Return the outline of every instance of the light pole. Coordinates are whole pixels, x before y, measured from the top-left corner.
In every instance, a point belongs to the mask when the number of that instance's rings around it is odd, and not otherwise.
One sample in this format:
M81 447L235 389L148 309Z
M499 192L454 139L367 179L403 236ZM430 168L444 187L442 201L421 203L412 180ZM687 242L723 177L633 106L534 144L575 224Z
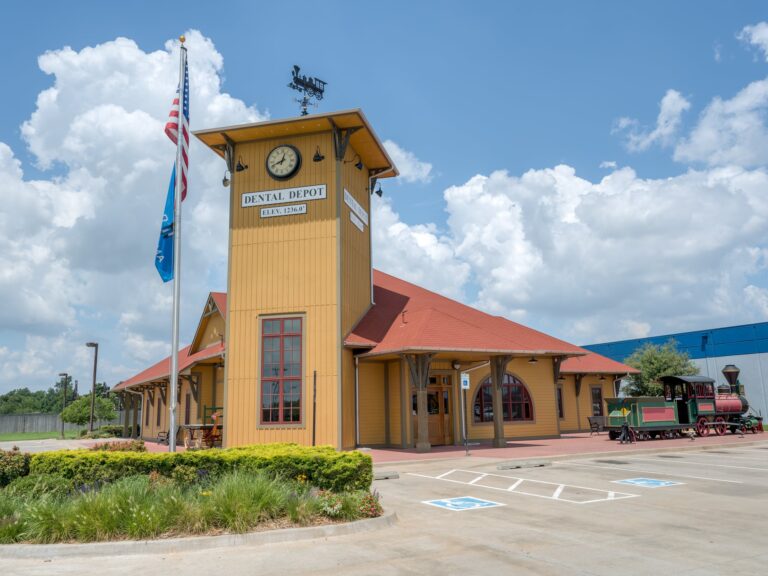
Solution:
M92 434L94 430L94 418L95 402L96 386L97 372L98 350L99 346L97 342L89 342L85 345L94 349L93 378L90 409L89 430Z
M61 437L62 441L65 437L64 432L64 427L63 412L66 405L66 395L67 381L69 377L67 373L60 373L59 376L62 380L62 413L60 417L61 421Z

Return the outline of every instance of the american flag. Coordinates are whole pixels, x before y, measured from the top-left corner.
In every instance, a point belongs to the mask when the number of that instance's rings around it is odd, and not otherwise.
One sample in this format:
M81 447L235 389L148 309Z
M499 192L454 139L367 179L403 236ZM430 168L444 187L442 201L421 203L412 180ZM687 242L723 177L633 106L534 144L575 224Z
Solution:
M181 165L179 168L181 175L181 195L182 201L186 198L187 190L188 155L189 143L189 87L188 68L185 58L184 67L184 84L182 114L181 125L182 138L181 155ZM174 144L178 144L179 122L179 89L177 89L168 120L165 127L165 132Z

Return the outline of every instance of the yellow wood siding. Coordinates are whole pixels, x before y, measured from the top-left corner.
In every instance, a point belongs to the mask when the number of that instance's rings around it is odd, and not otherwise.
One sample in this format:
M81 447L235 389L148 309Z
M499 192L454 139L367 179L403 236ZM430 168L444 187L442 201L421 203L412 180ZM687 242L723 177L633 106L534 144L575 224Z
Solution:
M563 380L558 381L558 386L563 390L563 397L564 417L561 421L561 432L578 431L578 419L581 406L577 412L574 375L565 375Z
M313 371L317 370L317 444L339 445L339 352L338 278L337 197L334 159L331 134L325 133L237 145L235 153L250 169L235 174L231 203L232 217L230 260L228 370L225 412L226 442L230 446L254 443L289 441L310 444L312 431L311 381ZM298 426L260 426L260 321L266 315L290 315L301 314L304 332L302 424ZM306 201L307 214L270 218L260 218L260 207L241 208L241 193L289 188L326 184L327 199ZM274 146L285 143L297 146L303 157L301 170L294 178L280 183L268 176L265 169L265 158ZM327 159L314 164L312 157L318 147Z
M401 415L402 411L401 398L400 361L392 361L387 363L389 398L390 439L390 443L395 446L400 446L403 442L403 437L401 431Z
M199 344L196 349L191 351L193 353L213 345L218 344L222 341L225 335L225 319L217 312L203 319L205 326L199 340Z
M359 411L360 445L386 445L385 380L385 374L388 369L387 365L383 363L360 363L359 370Z
M370 195L368 191L369 185L366 166L361 171L355 167L356 153L350 146L346 154L346 161L342 164L341 207L341 216L340 221L341 231L342 323L341 331L344 336L353 328L370 307L371 299L371 269L370 232ZM369 216L368 223L363 225L363 232L353 224L350 215L352 211L344 200L344 190L348 191Z
M342 448L349 449L356 447L355 410L355 372L354 359L352 351L348 349L343 349L342 355Z
M550 361L541 360L536 364L529 364L525 358L516 358L508 364L506 371L516 376L525 384L531 397L534 421L504 422L505 438L558 436L557 411L553 380L553 367ZM468 437L474 440L493 439L493 422L474 423L473 408L478 387L490 374L489 367L484 367L470 373L470 389L467 395L468 400L466 410Z

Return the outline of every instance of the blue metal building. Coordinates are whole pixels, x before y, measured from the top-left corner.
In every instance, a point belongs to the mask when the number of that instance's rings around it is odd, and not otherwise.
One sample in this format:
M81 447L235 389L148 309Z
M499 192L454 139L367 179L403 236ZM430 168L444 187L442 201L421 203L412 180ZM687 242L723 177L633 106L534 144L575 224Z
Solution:
M638 348L647 343L661 345L673 339L681 352L686 352L699 368L701 374L713 378L720 384L726 384L725 379L721 372L725 365L734 364L741 370L739 381L744 387L745 393L752 407L763 415L768 415L768 322L672 334L636 339L588 345L583 347L615 360L622 362Z

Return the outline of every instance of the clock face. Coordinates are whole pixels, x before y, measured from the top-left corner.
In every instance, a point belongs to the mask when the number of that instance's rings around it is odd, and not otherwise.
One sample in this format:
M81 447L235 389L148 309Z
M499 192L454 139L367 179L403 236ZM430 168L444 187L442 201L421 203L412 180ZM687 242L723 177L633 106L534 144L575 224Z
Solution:
M298 149L290 145L281 145L274 148L267 157L266 162L267 172L274 178L280 180L285 180L290 178L298 172L301 164L301 156Z

